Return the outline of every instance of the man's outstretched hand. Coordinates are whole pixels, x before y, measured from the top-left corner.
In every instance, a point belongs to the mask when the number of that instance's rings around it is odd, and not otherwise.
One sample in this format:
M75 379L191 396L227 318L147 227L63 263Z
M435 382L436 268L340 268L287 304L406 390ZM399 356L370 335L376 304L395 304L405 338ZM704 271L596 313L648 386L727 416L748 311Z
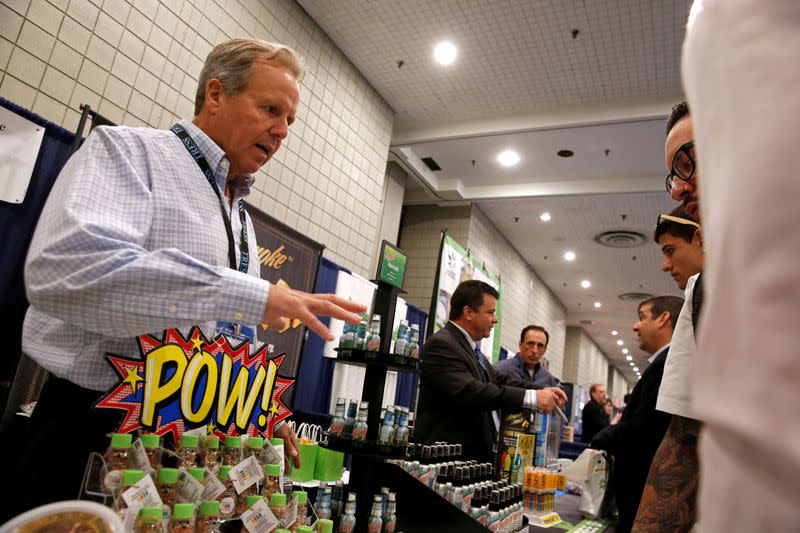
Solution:
M261 322L281 330L286 324L287 320L297 319L315 333L327 341L335 339L330 331L317 317L322 316L327 316L356 324L360 318L357 313L366 312L365 306L332 294L313 294L273 284L270 289L269 300Z

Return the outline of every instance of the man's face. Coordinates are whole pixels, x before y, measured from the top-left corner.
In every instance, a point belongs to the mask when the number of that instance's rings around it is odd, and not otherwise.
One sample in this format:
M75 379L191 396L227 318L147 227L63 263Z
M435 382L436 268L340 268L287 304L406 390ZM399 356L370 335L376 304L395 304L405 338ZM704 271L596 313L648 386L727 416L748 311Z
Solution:
M681 290L685 289L689 278L702 270L704 258L700 235L696 230L691 242L667 233L662 234L659 238L659 244L663 253L662 271L669 272Z
M594 394L592 392L591 395L594 400L602 405L606 399L606 391L604 386L600 385L596 387Z
M497 300L491 294L484 294L482 303L477 310L469 307L465 307L464 317L466 318L471 329L469 332L475 340L480 340L489 336L493 327L497 322L497 318L496 314Z
M673 186L670 194L673 200L683 203L686 213L700 221L698 197L699 169L697 163L696 150L693 146L688 153L695 161L693 174L688 182L677 177L673 178ZM665 160L667 172L672 172L672 162L679 148L690 141L694 140L691 116L687 115L676 123L668 134L665 144Z
M229 175L252 174L270 160L288 134L288 128L294 120L299 102L299 92L296 78L287 67L273 61L259 60L253 64L253 71L244 90L233 96L226 94L220 85L219 92L209 105L214 117L213 132L209 135L224 151L230 163ZM208 85L220 82L213 80Z
M652 355L661 346L656 346L659 342L659 333L660 325L658 321L658 317L653 317L652 312L652 304L647 303L640 306L638 312L638 321L634 324L633 329L637 334L640 349Z
M546 351L547 347L547 339L544 333L538 330L528 330L525 335L524 339L519 344L519 356L524 360L528 367L532 368L539 363Z

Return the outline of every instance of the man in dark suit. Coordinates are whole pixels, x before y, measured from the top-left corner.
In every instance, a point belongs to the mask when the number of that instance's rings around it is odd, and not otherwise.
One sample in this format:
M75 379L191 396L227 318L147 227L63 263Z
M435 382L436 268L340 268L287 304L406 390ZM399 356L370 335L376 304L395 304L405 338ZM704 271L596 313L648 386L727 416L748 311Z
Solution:
M638 312L639 319L633 327L639 338L640 348L651 355L648 366L635 386L619 423L609 426L597 434L591 442L591 447L608 451L615 456L614 469L614 484L619 515L618 533L629 532L634 521L647 478L651 462L665 434L671 418L669 414L656 410L656 402L674 328L684 300L674 296L660 296L646 300L639 305Z
M488 336L497 320L495 313L499 294L493 287L481 281L470 280L461 283L454 292L450 304L450 319L444 328L428 338L420 353L422 364L420 386L420 394L414 431L415 440L422 443L441 441L462 444L463 457L484 462L494 462L497 448L500 410L504 408L538 408L550 413L555 405L562 406L566 401L565 392L553 387L537 390L498 385L491 365L480 351L479 342Z
M605 413L604 405L607 398L605 385L597 383L590 386L590 400L584 407L582 413L582 425L581 440L588 444L593 439L596 434L609 425L610 421L609 416Z

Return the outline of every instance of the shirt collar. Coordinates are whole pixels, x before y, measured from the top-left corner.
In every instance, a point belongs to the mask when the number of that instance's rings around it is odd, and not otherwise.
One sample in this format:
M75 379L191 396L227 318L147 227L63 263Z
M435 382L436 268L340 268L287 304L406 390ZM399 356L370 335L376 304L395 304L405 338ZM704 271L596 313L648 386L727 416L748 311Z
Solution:
M670 343L668 343L662 347L658 350L649 358L648 359L649 364L653 364L651 363L665 350L670 347Z
M473 339L472 338L467 331L453 321L450 321L451 325L452 324L464 335L468 342L470 346L472 346L474 351L478 343L478 342Z
M178 122L190 135L202 152L214 174L217 185L220 189L220 191L224 191L230 164L223 149L219 146L201 129L191 121L187 119L183 119ZM255 180L253 176L245 174L233 176L231 183L231 189L234 199L238 199L248 196L250 192L250 188L253 184Z

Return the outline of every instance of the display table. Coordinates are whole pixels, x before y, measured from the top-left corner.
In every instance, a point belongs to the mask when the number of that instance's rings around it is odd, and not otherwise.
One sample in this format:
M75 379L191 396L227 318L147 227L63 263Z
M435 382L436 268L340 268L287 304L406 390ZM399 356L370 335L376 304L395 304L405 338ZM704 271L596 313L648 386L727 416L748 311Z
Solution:
M562 520L562 524L549 528L538 527L531 525L529 531L531 533L551 533L563 531L585 531L588 533L593 530L587 528L581 529L577 525L584 520L584 516L579 509L581 496L561 491L557 491L555 502L555 509ZM615 529L613 525L608 525L604 528L594 529L595 532L614 533ZM571 524L575 527L570 528L565 523ZM597 522L607 523L608 521L598 521Z

